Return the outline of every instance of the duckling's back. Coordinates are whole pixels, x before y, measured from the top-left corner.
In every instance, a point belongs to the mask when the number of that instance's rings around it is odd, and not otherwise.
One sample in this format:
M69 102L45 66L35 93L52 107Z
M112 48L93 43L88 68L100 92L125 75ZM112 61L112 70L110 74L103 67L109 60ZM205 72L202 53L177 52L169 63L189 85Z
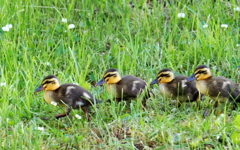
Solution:
M164 83L165 84L166 84L167 91L172 94L173 98L178 98L181 102L186 101L196 101L198 99L199 95L199 93L196 87L196 85L195 81L187 82L187 79L188 77L181 75L177 76L176 76L172 82Z
M129 98L133 97L133 98L137 97L138 94L144 89L145 89L146 85L147 85L145 81L137 77L130 75L125 75L127 76L123 76L121 80L117 83L116 84L117 98L121 98L123 95L123 98Z
M224 77L213 77L208 79L207 79L202 82L205 82L207 85L208 95L211 97L219 97L219 98L223 97L231 99L237 101L235 102L240 102L240 90L237 84L232 81L231 80ZM200 84L198 83L202 81L198 81L197 84Z
M64 104L69 106L75 109L82 107L91 106L89 105L94 104L94 99L91 93L86 90L83 88L77 85L73 84L68 84L68 83L60 86L55 92L56 93L52 95L54 99L58 101L64 105Z
M223 87L221 88L224 89L225 95L229 95L229 98L235 101L236 102L240 102L240 90L239 85L231 80L224 77L214 77L214 79L221 79L223 80L222 84L220 83L218 83L219 87Z

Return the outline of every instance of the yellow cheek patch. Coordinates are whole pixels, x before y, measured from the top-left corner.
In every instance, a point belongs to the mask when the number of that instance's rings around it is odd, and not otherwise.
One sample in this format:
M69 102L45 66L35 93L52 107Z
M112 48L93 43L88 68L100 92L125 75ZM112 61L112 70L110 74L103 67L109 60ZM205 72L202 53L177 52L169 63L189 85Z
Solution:
M167 83L172 81L173 79L170 77L164 77L160 79L162 80L158 82L162 83Z
M167 72L163 72L159 74L158 75L158 82L161 83L166 83L171 82L174 78L174 76L172 72L168 71ZM165 76L160 76L163 75Z
M203 80L207 78L206 75L201 74L201 76L200 74L197 78L197 80Z
M119 82L121 80L119 76L115 76L117 77L111 76L113 77L109 77L108 80L107 82L106 80L107 83L112 84Z
M197 76L196 75L197 80L203 80L208 78L212 76L208 73L206 74L201 74Z

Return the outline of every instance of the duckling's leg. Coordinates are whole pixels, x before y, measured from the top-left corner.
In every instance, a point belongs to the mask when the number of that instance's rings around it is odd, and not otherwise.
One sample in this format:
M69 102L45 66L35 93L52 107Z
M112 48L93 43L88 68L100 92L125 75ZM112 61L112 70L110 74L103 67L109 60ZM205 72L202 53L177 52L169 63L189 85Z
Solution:
M84 114L89 122L90 120L91 122L91 119L88 113L88 108L86 107L81 107L82 111L83 109Z
M146 100L144 100L146 99L142 100L142 105L145 109L146 107Z
M116 103L119 103L121 100L121 98L116 98Z
M216 108L218 105L218 100L216 100L213 107Z
M177 101L177 107L179 108L180 107L182 103L178 100Z
M58 119L62 117L64 117L70 114L71 110L71 108L69 107L67 108L66 109L66 113L60 114L55 115L55 118Z

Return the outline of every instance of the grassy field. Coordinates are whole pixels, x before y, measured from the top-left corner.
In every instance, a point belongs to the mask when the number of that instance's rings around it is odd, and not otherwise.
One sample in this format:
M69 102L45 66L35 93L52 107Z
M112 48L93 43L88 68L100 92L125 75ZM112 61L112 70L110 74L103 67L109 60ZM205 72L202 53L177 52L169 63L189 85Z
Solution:
M170 100L163 99L159 93L157 85L151 86L157 97L147 100L147 110L142 109L140 101L134 101L115 103L108 103L104 101L110 98L104 87L94 87L93 84L100 80L106 70L110 68L117 68L123 76L129 74L140 77L149 83L154 79L160 69L167 68L173 69L176 75L180 74L190 76L197 65L205 64L209 66L215 76L224 76L239 83L240 72L236 69L240 64L240 4L238 0L218 0L214 2L209 0L183 0L178 2L174 0L132 0L98 0L37 0L33 1L25 0L1 0L0 10L1 14L0 21L0 45L1 49L0 60L0 120L1 149L32 149L36 150L63 149L85 149L167 149L239 149L240 147L232 137L233 133L239 134L233 120L239 115L239 109L232 111L223 106L219 108L224 113L220 114L214 112L206 118L202 118L203 110L212 105L207 97L201 104L202 108L199 111L194 103L185 103L179 108ZM91 108L91 122L87 122L81 110L73 110L70 116L56 120L53 116L64 111L63 108L47 104L44 100L41 92L34 95L33 91L40 85L42 79L49 74L54 74L60 79L61 83L76 83L90 91L97 98L104 102ZM50 120L41 120L42 117L50 117ZM82 116L81 120L74 116L78 114Z

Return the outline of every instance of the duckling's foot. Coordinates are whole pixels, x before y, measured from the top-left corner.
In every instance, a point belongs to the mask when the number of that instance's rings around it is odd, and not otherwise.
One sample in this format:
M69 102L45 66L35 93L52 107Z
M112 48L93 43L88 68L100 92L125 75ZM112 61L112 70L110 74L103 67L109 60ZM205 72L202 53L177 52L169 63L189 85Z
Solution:
M90 120L91 122L91 119L88 113L88 108L85 107L81 107L82 111L83 109L84 114L89 122Z
M121 98L116 98L115 102L116 100L116 103L119 103L121 100Z
M111 103L111 99L107 99L106 101L107 103Z
M203 118L205 118L209 116L209 109L206 109L203 113Z
M41 120L49 120L51 118L45 117L41 117Z
M64 117L68 114L64 113L63 114L59 114L55 115L55 118L58 119L62 117Z
M218 105L218 101L215 101L215 103L213 107L216 108Z
M180 108L182 103L179 101L177 103L177 108Z
M142 105L145 109L146 107L146 100L143 100L142 103Z

